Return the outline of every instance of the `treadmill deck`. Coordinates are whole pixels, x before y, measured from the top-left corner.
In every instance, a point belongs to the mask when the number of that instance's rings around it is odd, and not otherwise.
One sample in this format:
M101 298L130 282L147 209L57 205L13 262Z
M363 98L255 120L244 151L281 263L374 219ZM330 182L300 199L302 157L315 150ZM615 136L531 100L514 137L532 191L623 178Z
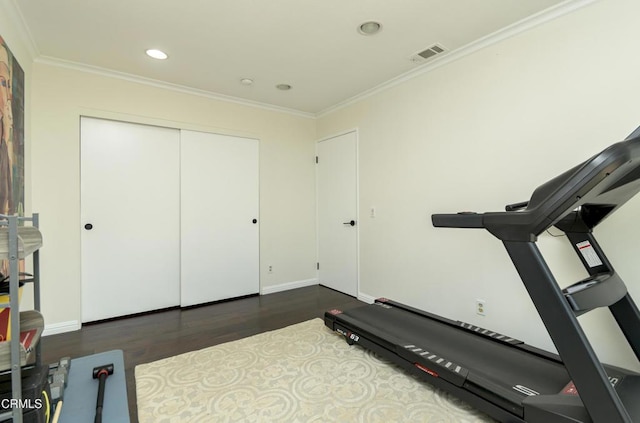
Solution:
M414 312L411 308L384 302L361 306L342 312L326 312L325 324L330 328L343 334L350 343L359 343L374 351L381 348L407 361L423 372L428 382L431 377L441 379L477 395L516 416L524 419L526 398L543 397L560 394L571 385L571 378L560 360L527 351L525 344L517 340L427 313ZM615 368L607 368L607 372L621 382L625 374L616 372ZM580 408L579 397L573 395ZM585 421L589 419L585 412Z

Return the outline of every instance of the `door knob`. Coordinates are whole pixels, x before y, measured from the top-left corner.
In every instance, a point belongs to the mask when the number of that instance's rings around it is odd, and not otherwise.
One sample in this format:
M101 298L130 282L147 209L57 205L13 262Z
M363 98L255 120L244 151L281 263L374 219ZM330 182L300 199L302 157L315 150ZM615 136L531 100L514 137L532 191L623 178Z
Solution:
M348 222L343 222L344 226L345 225L355 226L356 225L356 221L354 220L352 220Z
M90 223L88 223L84 225L84 227L86 230L90 230L93 229L93 225Z

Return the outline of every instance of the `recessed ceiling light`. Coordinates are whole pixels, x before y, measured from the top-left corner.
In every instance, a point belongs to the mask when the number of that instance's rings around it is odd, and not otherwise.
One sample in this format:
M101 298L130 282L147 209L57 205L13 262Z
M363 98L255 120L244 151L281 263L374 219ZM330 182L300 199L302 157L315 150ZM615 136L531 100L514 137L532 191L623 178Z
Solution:
M371 21L369 21L362 24L358 27L358 32L364 35L373 35L377 33L381 30L382 26L379 22Z
M280 84L276 85L276 88L280 90L287 91L285 90L289 90L293 87L291 85L287 84Z
M254 81L252 79L248 78L242 78L240 81L241 84L246 86L250 86L252 85Z
M145 51L147 55L155 59L163 60L168 58L167 54L160 50L154 49L149 49Z

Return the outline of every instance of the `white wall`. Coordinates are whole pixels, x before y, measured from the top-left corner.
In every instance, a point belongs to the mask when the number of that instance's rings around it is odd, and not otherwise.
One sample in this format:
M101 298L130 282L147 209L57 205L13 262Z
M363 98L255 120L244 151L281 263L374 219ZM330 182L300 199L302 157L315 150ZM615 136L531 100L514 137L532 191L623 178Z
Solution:
M640 95L640 59L637 54L639 4L633 0L602 0L319 118L318 120L230 103L30 61L33 56L6 3L10 0L0 0L0 26L2 35L25 70L27 81L27 188L27 210L41 212L45 244L42 253L43 305L48 327L80 322L79 115L87 115L260 138L261 142L261 282L263 290L285 283L315 279L314 140L358 127L360 144L360 233L361 293L365 296L386 296L456 319L465 320L518 337L537 346L554 349L501 244L486 232L431 228L430 214L440 212L501 210L505 203L526 200L536 186L626 135L640 123L636 98ZM639 228L633 219L640 212L637 198L598 228L596 235L636 298L640 298L640 261L635 259ZM580 317L600 355L607 361L639 369L625 344L603 312ZM584 274L564 239L543 235L539 241L563 287ZM475 298L486 299L488 315L481 318L474 313ZM376 218L369 218L369 207L376 206ZM275 266L273 275L265 272L266 264Z
M80 252L80 164L79 119L83 115L258 138L260 142L260 207L261 287L263 291L278 285L315 279L315 205L314 180L315 122L312 118L212 99L43 63L34 63L32 74L32 118L31 157L33 210L40 212L45 246L41 253L43 310L49 333L68 329L80 321ZM113 292L115 301L127 292ZM268 265L273 265L273 274L265 272ZM135 216L143 223L145 216Z
M501 243L486 231L432 228L430 214L463 211L500 211L505 204L527 200L535 187L627 135L640 124L640 57L638 53L640 3L633 0L599 1L325 115L318 119L318 139L356 126L359 130L360 166L360 288L362 296L384 296L455 319L464 320L508 334L547 349L554 348ZM635 296L640 299L640 263L637 259L640 227L633 217L640 213L640 202L636 199L596 230L603 247ZM598 311L581 318L602 360L640 369L610 318ZM542 235L539 243L563 287L583 277L585 273L565 239ZM487 300L487 316L475 315L475 299ZM371 206L376 206L376 218L368 217Z

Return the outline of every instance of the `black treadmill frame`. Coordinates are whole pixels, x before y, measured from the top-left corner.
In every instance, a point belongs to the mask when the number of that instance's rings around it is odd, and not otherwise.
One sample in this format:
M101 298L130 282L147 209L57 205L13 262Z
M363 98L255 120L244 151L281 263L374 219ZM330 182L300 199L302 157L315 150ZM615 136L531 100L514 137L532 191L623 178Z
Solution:
M595 422L620 423L633 421L606 373L577 319L579 315L598 307L608 307L640 361L640 314L623 281L616 273L592 234L592 229L640 191L640 131L636 130L624 141L615 144L537 188L529 201L517 210L470 215L464 214L434 214L431 219L435 227L484 228L501 240L520 276L571 377L590 416ZM579 290L575 296L567 289L561 290L535 243L540 234L553 225L565 232L590 277L573 285ZM580 254L577 243L587 240L602 264L590 266Z
M577 318L543 258L538 248L534 243L504 242L506 248L556 348L575 384L585 407L592 419L597 422L623 423L632 421L614 388L609 381L607 374L592 347ZM626 294L627 301L632 301L628 294Z

